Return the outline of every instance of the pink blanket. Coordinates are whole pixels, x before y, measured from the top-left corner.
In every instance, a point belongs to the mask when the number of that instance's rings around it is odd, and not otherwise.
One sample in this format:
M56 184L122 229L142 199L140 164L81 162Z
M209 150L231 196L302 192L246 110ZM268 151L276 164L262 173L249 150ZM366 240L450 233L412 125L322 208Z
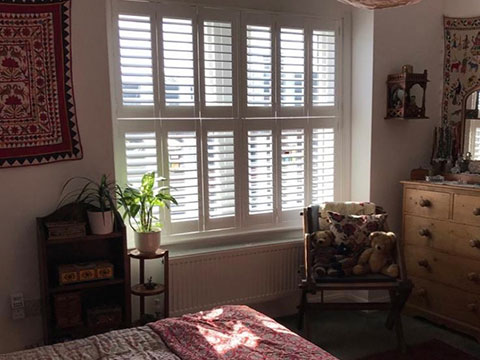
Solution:
M338 360L333 356L284 327L268 317L245 306L224 306L208 311L185 315L181 317L165 319L149 325L163 340L172 351L183 360L246 359L256 360L261 359L275 360L279 359L306 360L310 359L321 360Z

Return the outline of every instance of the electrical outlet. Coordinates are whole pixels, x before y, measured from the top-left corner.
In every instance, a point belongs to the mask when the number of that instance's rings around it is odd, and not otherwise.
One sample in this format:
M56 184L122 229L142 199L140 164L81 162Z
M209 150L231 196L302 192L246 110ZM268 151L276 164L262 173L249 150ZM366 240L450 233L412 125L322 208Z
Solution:
M10 298L11 302L11 309L14 310L22 308L24 308L24 300L23 293L13 293L15 294L11 294Z
M25 310L22 306L22 308L14 309L12 311L12 319L15 320L20 320L25 318Z

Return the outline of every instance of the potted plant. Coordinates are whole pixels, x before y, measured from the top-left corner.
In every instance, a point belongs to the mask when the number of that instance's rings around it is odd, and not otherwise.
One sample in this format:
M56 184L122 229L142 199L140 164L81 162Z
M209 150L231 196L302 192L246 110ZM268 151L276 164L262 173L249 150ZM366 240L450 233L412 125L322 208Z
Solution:
M154 215L153 211L156 206L169 208L171 203L177 204L176 198L169 194L169 188L165 186L156 188L156 182L163 182L167 180L162 177L156 177L155 172L151 172L143 175L140 188L136 188L128 186L123 189L117 185L117 194L118 206L124 211L123 218L128 217L129 223L135 234L135 245L138 250L143 253L154 253L159 248L161 236L161 225L158 220Z
M102 175L99 182L86 177L75 177L67 180L62 190L62 195L73 181L83 181L82 188L73 190L65 194L61 202L62 203L69 201L76 203L81 203L86 204L88 220L92 234L102 235L112 233L114 226L115 205L113 196L115 187L113 182L108 180L107 175Z

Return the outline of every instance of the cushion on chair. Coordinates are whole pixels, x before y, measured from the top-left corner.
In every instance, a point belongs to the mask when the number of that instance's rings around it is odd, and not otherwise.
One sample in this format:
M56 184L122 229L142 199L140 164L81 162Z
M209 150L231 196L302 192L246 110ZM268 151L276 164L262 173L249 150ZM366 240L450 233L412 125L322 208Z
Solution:
M317 212L320 211L320 217L318 226L318 230L328 230L330 225L328 217L328 211L332 211L344 215L370 215L376 213L376 204L369 202L325 202L320 208Z
M346 244L356 253L360 252L369 245L369 234L375 231L384 231L387 217L387 214L363 215L344 215L334 212L329 211L328 213L330 224L330 231L332 231L335 236L335 242L337 245L342 244Z

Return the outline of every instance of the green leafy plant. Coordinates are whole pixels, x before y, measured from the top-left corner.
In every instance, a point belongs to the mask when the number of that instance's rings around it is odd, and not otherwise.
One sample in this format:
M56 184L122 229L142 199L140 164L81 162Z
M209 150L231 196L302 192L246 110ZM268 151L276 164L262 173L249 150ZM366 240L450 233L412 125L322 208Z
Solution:
M153 211L156 206L170 208L170 203L178 204L175 198L169 194L169 189L167 186L155 187L156 181L162 183L167 180L162 177L156 177L155 172L151 172L143 175L139 189L129 186L123 189L117 185L116 189L118 204L119 208L123 210L123 218L128 217L130 225L134 231L141 233L156 231L161 228L161 224L159 223L159 219L154 216Z
M116 211L114 198L115 190L115 183L109 179L104 173L98 182L86 177L74 177L67 180L62 189L62 198L60 202L60 206L67 203L82 203L87 205L87 209L91 211L105 212L111 210ZM73 183L77 183L82 181L83 185L81 187L67 192L68 188L70 188Z

